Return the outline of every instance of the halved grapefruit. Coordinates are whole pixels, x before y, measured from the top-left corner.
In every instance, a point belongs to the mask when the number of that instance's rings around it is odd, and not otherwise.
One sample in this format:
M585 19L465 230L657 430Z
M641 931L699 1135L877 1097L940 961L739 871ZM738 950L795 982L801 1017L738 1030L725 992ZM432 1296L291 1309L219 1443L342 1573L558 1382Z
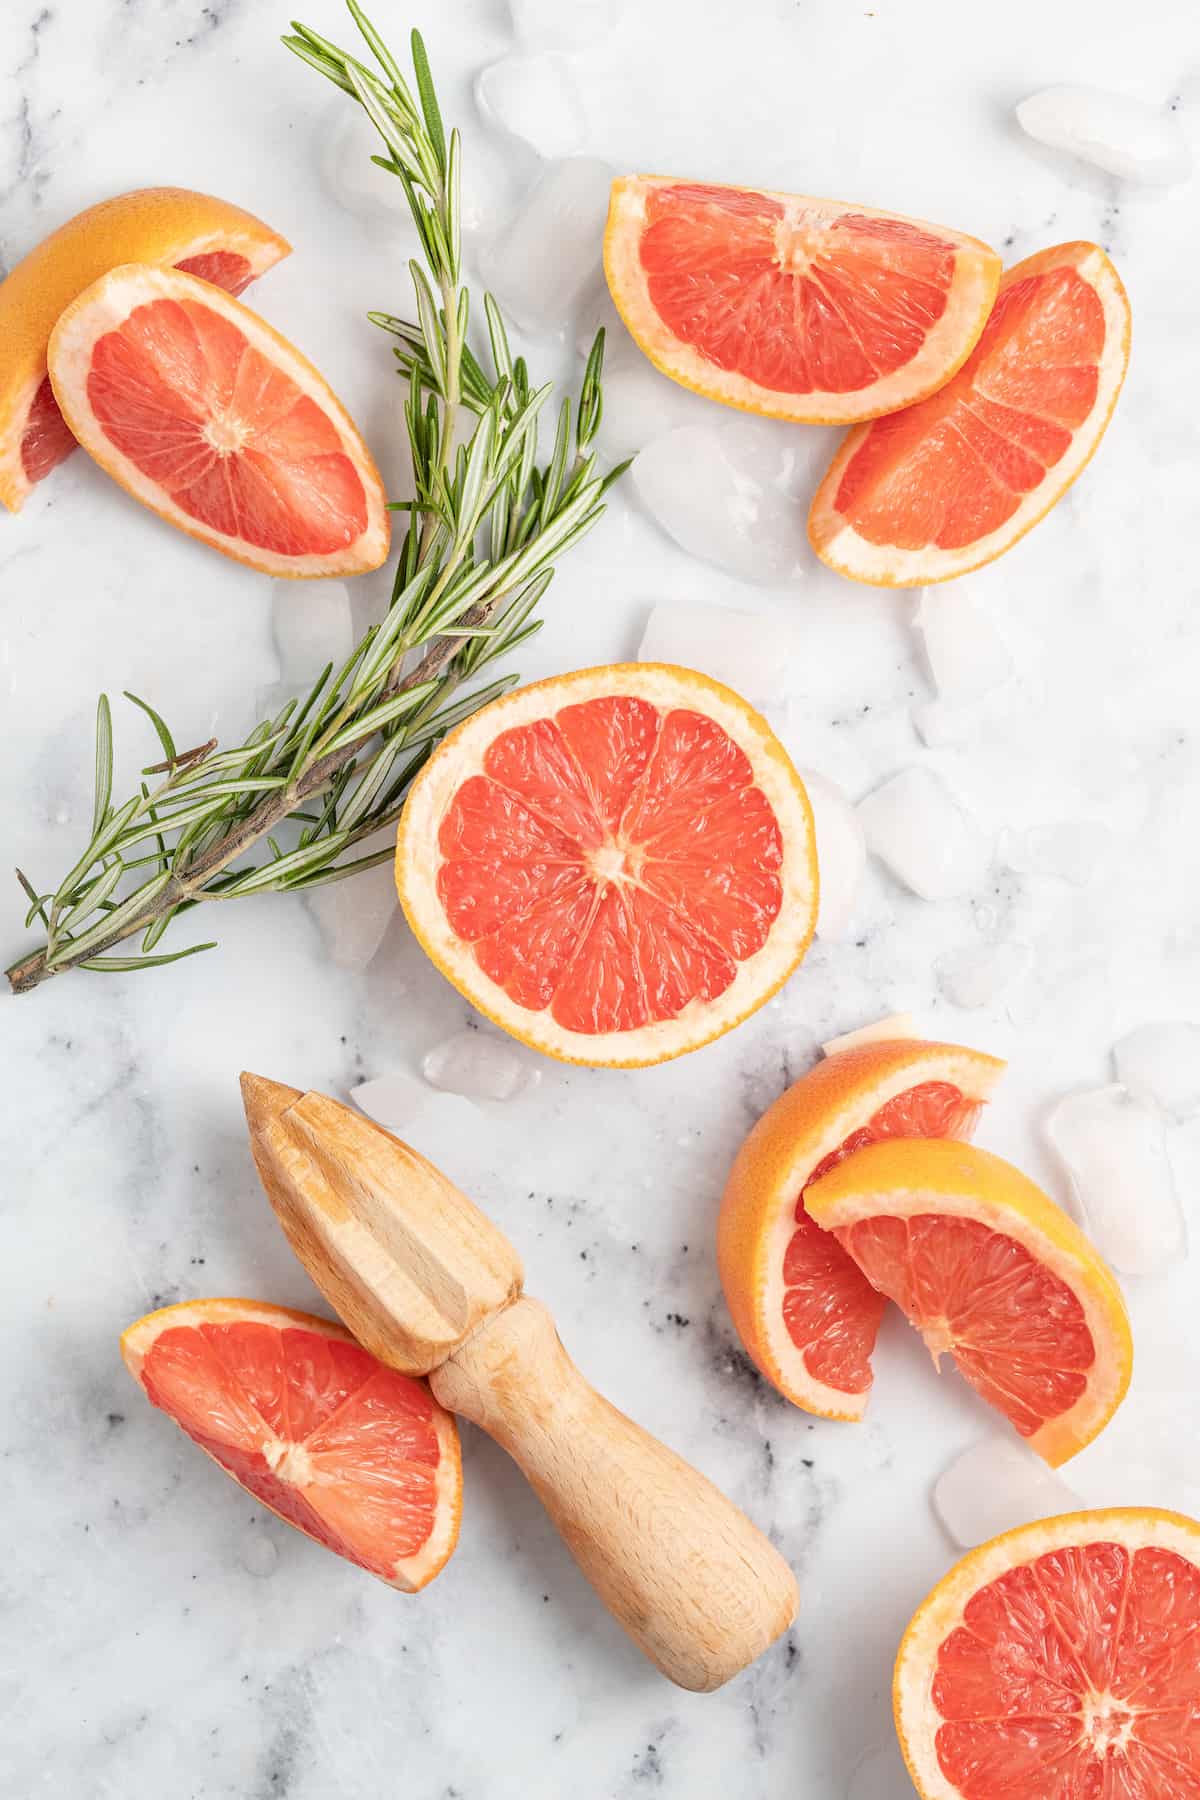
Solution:
M1024 1526L972 1551L951 1570L919 1608L902 1640L895 1668L893 1695L897 1732L912 1779L923 1800L1194 1800L1200 1789L1200 1524L1182 1515L1146 1507L1069 1514Z
M986 244L953 230L873 209L812 197L652 176L628 176L614 182L604 246L605 271L614 302L639 346L661 371L703 395L748 411L800 422L843 423L871 418L909 404L943 385L967 357L982 330L997 291L1002 262Z
M1113 1274L1069 1216L1014 1166L972 1145L935 1139L893 1140L862 1147L805 1189L805 1206L817 1224L833 1234L877 1291L896 1303L921 1333L935 1361L950 1352L961 1374L1054 1467L1066 1462L1102 1430L1127 1392L1132 1368L1132 1339L1122 1294Z
M110 270L68 305L51 334L47 358L55 397L72 433L100 465L135 498L184 531L243 563L276 576L316 577L355 573L378 567L388 552L390 525L381 479L361 435L322 377L298 351L241 303L208 282L178 269L132 264Z
M1105 431L1124 379L1130 344L1130 306L1116 270L1099 246L1075 241L1040 252L1008 270L983 333L958 375L930 399L849 433L822 481L810 510L809 533L814 550L830 567L855 580L885 586L925 585L956 577L998 557L1043 518L1088 463Z
M251 214L219 198L181 188L161 187L138 190L110 198L81 212L47 237L0 282L0 504L17 512L35 486L77 446L63 420L47 374L47 347L51 331L64 309L84 288L113 267L132 261L179 266L235 295L291 251L288 242Z
M729 1030L764 1002L791 975L812 939L818 901L813 821L804 786L768 725L740 697L702 674L666 665L642 663L583 670L534 684L495 701L448 735L413 783L397 832L396 877L400 899L415 934L437 966L479 1010L522 1041L564 1061L637 1067L681 1055Z
M208 1299L171 1306L145 1316L127 1329L120 1342L125 1364L151 1400L261 1504L305 1534L398 1589L415 1593L442 1569L457 1543L461 1504L461 1466L456 1422L433 1398L425 1382L388 1368L362 1349L341 1326L303 1312L241 1299Z
M740 1338L756 1366L785 1396L808 1411L830 1418L857 1420L864 1414L872 1381L871 1356L886 1303L837 1240L809 1217L803 1200L807 1185L867 1144L890 1137L969 1137L1005 1066L1001 1061L967 1048L912 1039L866 1042L828 1056L786 1090L759 1120L738 1152L724 1191L717 1224L717 1261L727 1302Z

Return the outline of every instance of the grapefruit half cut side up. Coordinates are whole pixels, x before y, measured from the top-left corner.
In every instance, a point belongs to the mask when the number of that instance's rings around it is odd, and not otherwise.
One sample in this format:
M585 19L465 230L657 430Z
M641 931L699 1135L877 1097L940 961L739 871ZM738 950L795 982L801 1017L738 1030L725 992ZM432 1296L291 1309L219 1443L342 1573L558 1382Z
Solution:
M381 480L362 437L322 377L297 350L239 301L194 275L135 263L111 271L80 294L61 316L50 338L48 364L55 395L69 428L97 462L136 499L194 537L261 571L277 576L318 577L356 573L377 567L387 555L391 527Z
M743 1144L731 1169L718 1216L717 1257L725 1296L741 1340L758 1369L792 1402L820 1416L857 1421L865 1412L872 1380L871 1357L886 1302L835 1238L811 1219L802 1198L808 1185L867 1144L886 1138L969 1137L1005 1066L1000 1061L964 1047L907 1039L866 1043L828 1056L785 1091L760 1119Z
M456 1423L435 1401L425 1382L387 1367L361 1348L341 1326L303 1312L235 1298L182 1303L150 1314L130 1326L120 1341L124 1361L149 1398L262 1505L318 1542L400 1590L417 1592L441 1570L456 1545L461 1507L461 1467Z
M395 859L398 894L414 933L434 962L483 1014L530 1045L565 1061L638 1067L682 1054L727 1031L763 1003L791 974L811 942L818 900L812 813L801 781L768 725L740 697L701 674L665 665L636 664L584 670L532 685L491 703L449 735L414 781L401 818Z
M808 530L814 550L830 567L853 579L875 585L915 586L951 579L997 558L1044 517L1084 468L1099 444L1115 406L1127 367L1130 341L1130 306L1115 268L1099 246L1071 242L1036 254L1005 273L994 309L972 354L953 380L932 398L851 432L833 459L812 503Z
M77 446L62 416L47 373L47 345L57 318L85 287L115 266L133 261L178 266L236 295L291 251L288 242L251 214L219 198L184 189L163 187L132 191L98 203L66 222L27 255L0 284L0 503L17 512L35 486Z
M1066 1515L1027 1525L982 1546L961 1560L922 1603L902 1640L895 1668L893 1696L898 1735L916 1790L926 1800L1194 1800L1200 1789L1197 1696L1200 1692L1200 1525L1185 1516L1150 1508L1121 1508Z
M949 1352L962 1375L1054 1467L1076 1454L1102 1430L1126 1394L1132 1369L1132 1339L1122 1293L1110 1270L1070 1217L1014 1166L972 1145L937 1139L890 1140L864 1146L807 1188L804 1201L813 1220L833 1234L877 1291L895 1302L921 1333L936 1363Z
M615 304L639 346L661 371L707 397L763 415L809 423L844 423L876 417L940 388L964 361L984 326L1000 280L1001 260L988 246L964 234L902 216L824 199L651 176L629 176L614 182L604 248L606 276Z

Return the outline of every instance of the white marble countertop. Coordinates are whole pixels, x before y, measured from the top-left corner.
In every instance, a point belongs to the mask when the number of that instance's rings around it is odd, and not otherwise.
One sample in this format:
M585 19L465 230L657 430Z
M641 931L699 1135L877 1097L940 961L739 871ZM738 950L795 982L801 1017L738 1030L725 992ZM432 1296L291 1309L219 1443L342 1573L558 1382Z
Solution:
M511 1233L578 1362L604 1391L715 1478L769 1531L799 1572L803 1611L788 1638L717 1696L686 1696L656 1677L601 1610L513 1466L467 1427L465 1521L458 1555L421 1599L398 1597L263 1514L136 1393L116 1353L119 1330L153 1305L206 1293L244 1293L305 1306L315 1299L257 1189L235 1086L240 1067L341 1094L362 1078L407 1069L468 1016L396 920L365 976L334 967L306 905L269 896L223 910L218 953L134 978L74 975L0 1007L4 1562L0 1708L9 1721L4 1796L302 1800L395 1793L422 1800L654 1794L839 1799L862 1753L890 1742L890 1666L904 1622L954 1554L929 1509L931 1479L988 1421L957 1379L936 1380L915 1338L889 1320L868 1424L822 1424L791 1408L759 1380L736 1345L714 1270L713 1217L730 1157L750 1123L829 1035L891 1010L1012 1059L983 1140L1062 1193L1038 1132L1045 1106L1071 1086L1104 1079L1112 1039L1147 1018L1200 1015L1200 614L1196 568L1196 189L1127 189L1022 140L1010 109L1028 90L1062 79L1122 87L1195 118L1200 29L1178 4L1016 0L987 20L951 0L753 0L722 10L645 0L573 68L587 114L584 148L616 165L842 195L965 227L1017 256L1067 237L1097 238L1115 257L1134 302L1135 350L1126 393L1096 463L1048 521L977 584L1013 648L1023 690L1016 713L955 746L925 749L910 716L928 690L907 598L855 588L812 564L791 587L752 589L688 558L619 490L601 527L562 567L523 675L629 656L655 598L710 600L796 616L802 641L785 728L797 756L859 796L895 769L922 762L943 772L991 837L1061 818L1101 820L1112 836L1098 876L1084 889L995 866L977 894L933 905L912 898L872 865L849 938L816 947L779 999L730 1037L679 1063L631 1075L545 1066L539 1086L502 1107L416 1089L408 1132ZM320 146L338 102L276 42L285 14L256 0L9 0L0 50L0 258L11 264L59 221L109 192L166 180L230 196L286 232L296 252L249 297L326 370L390 470L400 468L399 392L367 307L408 311L407 237L344 211L321 181ZM95 692L146 694L192 743L248 723L256 691L276 679L268 582L179 536L128 501L80 454L0 528L0 804L6 859L45 879L72 861L85 824ZM416 11L382 0L375 11L395 42L422 24L449 116L469 124L468 156L500 157L472 111L473 74L512 46L503 0L444 0ZM988 939L1029 944L1032 972L987 1010L962 1012L939 989L937 959ZM1194 1264L1166 1280L1130 1285L1133 1313L1182 1334L1196 1299ZM304 0L305 20L344 40L350 30L335 0ZM1195 1128L1172 1143L1185 1195L1200 1170ZM548 373L579 373L569 346L531 349ZM145 757L132 712L118 731L126 772ZM16 885L2 914L5 946L22 945ZM360 612L379 606L386 583L370 576L354 587Z

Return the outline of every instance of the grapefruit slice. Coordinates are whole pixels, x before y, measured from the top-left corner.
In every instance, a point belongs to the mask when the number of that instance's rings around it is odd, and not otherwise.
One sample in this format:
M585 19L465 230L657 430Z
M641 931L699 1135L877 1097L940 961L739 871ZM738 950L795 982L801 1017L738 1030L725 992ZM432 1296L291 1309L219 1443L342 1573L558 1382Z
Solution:
M105 200L68 220L25 257L0 284L0 503L15 513L35 486L76 447L75 440L61 416L47 373L47 346L52 329L66 306L86 287L112 267L132 261L179 266L235 295L291 251L288 242L251 214L219 198L175 187L140 189Z
M415 934L436 965L482 1013L533 1047L566 1061L622 1067L650 1064L691 1051L733 1027L764 1002L793 972L812 939L818 900L812 816L804 786L768 725L736 694L697 672L644 662L583 670L529 686L495 701L450 734L416 778L405 805L397 838L396 877L400 900Z
M1190 1800L1200 1794L1200 1524L1181 1515L1146 1507L1075 1513L1030 1524L983 1545L963 1558L927 1597L907 1629L896 1662L893 1694L897 1732L914 1783L923 1800Z
M388 1368L362 1349L341 1326L302 1312L241 1299L208 1299L167 1307L137 1320L121 1337L122 1356L148 1397L262 1505L318 1542L400 1590L415 1592L434 1578L456 1547L461 1507L461 1467L456 1423L433 1399L425 1382Z
M106 471L135 498L184 531L243 563L276 576L316 577L356 573L377 567L387 555L390 530L383 485L364 441L327 384L301 354L240 302L197 276L174 269L132 264L111 270L83 291L62 314L51 335L47 359L56 400L72 433Z
M807 1186L868 1143L892 1137L969 1137L1005 1066L1001 1061L966 1048L911 1039L865 1042L826 1057L782 1094L757 1122L736 1156L722 1199L717 1226L717 1261L726 1298L738 1334L757 1368L789 1399L809 1412L846 1421L862 1418L872 1382L871 1357L886 1302L839 1243L808 1216L803 1198Z
M930 399L849 433L822 481L810 510L809 537L818 556L837 571L857 581L886 586L925 585L953 578L997 558L1045 516L1090 460L1112 415L1127 367L1130 338L1130 306L1116 270L1099 246L1075 242L1042 251L1008 270L981 338L957 376Z
M983 328L997 291L1002 262L987 245L956 231L869 208L812 197L649 176L628 176L614 182L604 246L605 271L614 302L639 346L661 371L703 395L744 410L795 421L838 424L867 419L909 404L943 385L967 357Z
M935 1361L951 1352L961 1373L1052 1467L1060 1465L1090 1442L1111 1418L1129 1386L1133 1343L1121 1291L1110 1270L1072 1220L1020 1171L998 1157L967 1144L927 1139L878 1142L858 1150L807 1188L804 1201L813 1220L833 1234L878 1292L897 1303L921 1333Z

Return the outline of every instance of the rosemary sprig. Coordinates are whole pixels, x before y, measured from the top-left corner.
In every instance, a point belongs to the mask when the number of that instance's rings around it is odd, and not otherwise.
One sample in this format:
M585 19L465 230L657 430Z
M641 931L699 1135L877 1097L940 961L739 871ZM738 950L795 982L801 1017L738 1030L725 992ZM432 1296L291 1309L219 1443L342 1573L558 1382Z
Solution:
M144 768L137 794L114 805L111 714L106 695L97 708L93 834L73 867L52 891L41 891L17 871L27 901L26 929L40 921L45 941L7 970L13 991L24 992L69 969L125 971L162 965L215 946L209 942L158 954L156 946L173 919L203 903L345 879L390 857L390 849L362 855L363 843L399 818L409 783L444 732L515 681L510 673L478 685L478 678L539 629L535 611L553 575L552 561L591 529L603 512L602 496L625 465L601 476L590 450L601 416L602 331L587 361L574 422L569 398L561 400L550 461L538 461L538 421L552 387L532 387L523 358L513 358L499 309L485 294L486 357L469 348L469 292L461 285L460 138L445 131L422 38L412 32L413 90L357 0L346 1L377 71L299 23L283 43L365 108L383 143L375 161L402 182L425 258L411 263L417 323L376 312L368 316L395 337L414 475L413 498L392 505L406 520L388 613L363 638L341 669L325 668L306 697L256 725L241 745L223 750L214 741L180 753L166 724L145 700L126 695L149 716L164 758ZM475 417L470 441L455 448L455 422L461 408ZM110 954L134 936L141 939L139 954Z

